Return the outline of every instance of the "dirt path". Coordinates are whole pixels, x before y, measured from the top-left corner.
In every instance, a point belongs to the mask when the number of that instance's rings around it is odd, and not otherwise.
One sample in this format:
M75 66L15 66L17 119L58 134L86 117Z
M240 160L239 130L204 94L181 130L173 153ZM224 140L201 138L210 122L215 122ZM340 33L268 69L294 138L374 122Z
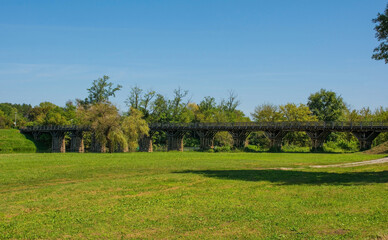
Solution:
M351 167L367 165L378 164L384 163L388 163L388 157L387 157L385 158L384 158L373 160L359 162L347 163L340 164L326 165L314 165L308 167L315 168L323 168L340 167Z

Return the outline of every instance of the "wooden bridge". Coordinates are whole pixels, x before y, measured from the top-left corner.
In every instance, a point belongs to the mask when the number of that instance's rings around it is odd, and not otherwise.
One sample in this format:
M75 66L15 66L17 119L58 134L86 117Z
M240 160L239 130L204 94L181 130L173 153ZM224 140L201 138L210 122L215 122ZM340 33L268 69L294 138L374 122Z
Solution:
M226 131L230 133L234 141L234 147L239 148L245 147L248 136L251 132L255 132L262 131L270 141L270 147L274 149L280 149L282 144L283 137L289 132L305 132L311 139L313 152L320 149L328 135L332 132L351 132L359 141L361 150L370 148L373 140L382 132L388 132L388 122L242 122L238 123L151 123L149 126L150 130L149 135L139 140L140 151L152 152L152 136L157 132L165 132L167 137L167 150L183 151L183 141L184 135L188 132L195 132L200 139L200 147L204 150L213 148L214 137L217 132ZM89 126L33 126L20 129L21 133L32 134L36 140L43 133L49 133L52 137L52 152L65 152L65 135L69 133L70 139L70 151L77 152L84 152L83 136L83 132L88 131L92 131Z
M84 126L72 125L70 126L31 126L25 127L20 129L20 132L26 134L31 134L36 142L40 135L44 133L49 133L52 138L52 152L66 152L65 141L65 134L69 134L71 140L70 143L70 152L84 152L84 148L83 133L87 131L91 131L91 128L88 126Z

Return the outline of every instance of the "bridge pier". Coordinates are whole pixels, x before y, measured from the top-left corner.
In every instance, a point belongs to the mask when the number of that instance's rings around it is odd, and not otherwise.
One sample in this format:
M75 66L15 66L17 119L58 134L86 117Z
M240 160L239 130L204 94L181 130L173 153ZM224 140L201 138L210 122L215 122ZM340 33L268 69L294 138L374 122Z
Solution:
M274 131L264 131L264 135L270 140L270 151L281 151L282 147L282 140L287 133L288 132L280 130L276 130Z
M233 144L234 148L242 148L246 147L247 143L247 138L250 133L250 131L242 130L237 130L233 131L229 131L229 132L232 136L233 140Z
M379 134L381 132L371 131L352 131L353 135L359 140L360 148L360 150L365 150L370 149L373 141Z
M128 146L124 147L123 145L118 143L117 146L117 148L113 151L116 152L129 152L129 150Z
M213 149L214 147L214 138L216 133L218 133L215 131L203 130L199 130L196 132L199 137L200 137L200 149L202 150L206 150Z
M81 131L73 131L71 132L70 133L70 139L71 137L70 144L70 152L75 152L84 153L84 149L83 132Z
M149 136L145 135L140 138L138 143L139 145L139 151L142 152L153 152L153 146L152 137L154 133L153 131L149 131Z
M65 153L65 133L62 131L51 131L52 141L52 152Z
M38 141L41 134L41 132L37 131L35 132L33 132L31 133L33 137L34 141Z
M185 132L183 131L178 130L176 131L166 131L167 139L167 150L170 151L179 151L183 152L183 139Z
M99 142L96 138L94 133L92 133L91 142L91 152L100 153L105 153L106 151L106 146L100 143Z
M310 137L312 144L311 152L312 151L314 152L323 151L323 144L327 137L330 133L329 131L325 131L319 130L321 131L306 131L306 134Z
M139 139L139 151L142 152L153 152L153 149L152 136L145 136Z

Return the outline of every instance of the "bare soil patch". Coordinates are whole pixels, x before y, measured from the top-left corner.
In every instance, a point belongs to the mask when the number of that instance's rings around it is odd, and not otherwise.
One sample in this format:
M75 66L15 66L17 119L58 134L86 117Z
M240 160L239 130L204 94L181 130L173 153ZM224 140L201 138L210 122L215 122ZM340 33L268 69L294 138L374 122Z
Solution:
M313 165L309 167L313 168L324 168L341 167L351 167L362 166L366 165L379 164L388 163L388 157L384 158L373 160L357 162L349 163L338 164L326 165Z

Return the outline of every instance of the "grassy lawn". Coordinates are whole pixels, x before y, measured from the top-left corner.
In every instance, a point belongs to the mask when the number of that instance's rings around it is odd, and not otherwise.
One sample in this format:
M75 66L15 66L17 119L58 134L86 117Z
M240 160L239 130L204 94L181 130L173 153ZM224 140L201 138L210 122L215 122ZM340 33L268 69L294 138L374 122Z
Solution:
M276 153L229 153L161 152L157 153L102 154L0 154L0 239L105 239L109 238L160 239L221 239L388 239L388 164L371 165L348 168L334 168L314 169L307 166L351 162L381 158L385 155L346 154ZM280 170L280 166L294 169Z

